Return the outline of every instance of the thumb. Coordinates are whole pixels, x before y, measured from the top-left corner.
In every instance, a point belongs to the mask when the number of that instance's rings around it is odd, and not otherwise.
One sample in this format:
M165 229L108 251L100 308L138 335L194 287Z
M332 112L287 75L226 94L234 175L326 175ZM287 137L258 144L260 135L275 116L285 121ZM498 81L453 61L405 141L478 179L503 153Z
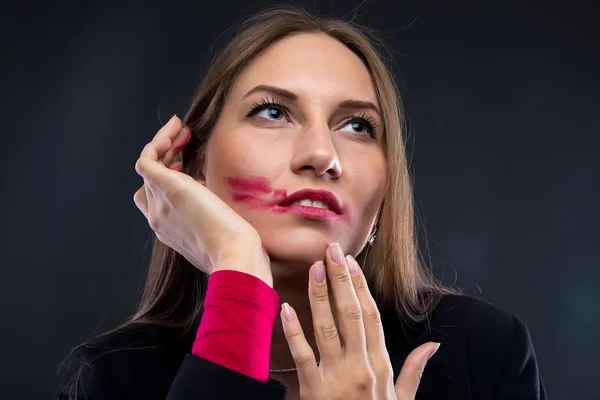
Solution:
M440 343L428 342L413 350L408 356L405 361L395 384L396 397L401 400L412 400L414 399L424 370L427 362L435 353L439 349Z

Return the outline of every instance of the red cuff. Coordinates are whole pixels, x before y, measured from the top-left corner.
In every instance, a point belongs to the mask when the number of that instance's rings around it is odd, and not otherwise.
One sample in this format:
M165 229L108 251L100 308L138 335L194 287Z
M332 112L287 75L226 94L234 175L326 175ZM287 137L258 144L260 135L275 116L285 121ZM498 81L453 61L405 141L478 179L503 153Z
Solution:
M279 307L279 297L273 289L257 277L242 272L230 270L221 270L211 274L204 303L204 311L192 350L192 354L254 378L266 382L268 378L272 330Z

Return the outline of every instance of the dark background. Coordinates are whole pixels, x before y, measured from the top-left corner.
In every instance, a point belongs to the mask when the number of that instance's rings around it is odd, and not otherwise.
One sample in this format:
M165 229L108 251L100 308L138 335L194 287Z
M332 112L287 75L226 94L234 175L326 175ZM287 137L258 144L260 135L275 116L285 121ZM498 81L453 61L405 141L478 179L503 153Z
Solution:
M600 313L598 227L600 125L597 111L600 106L598 21L592 7L569 2L560 6L489 5L428 8L421 4L379 0L361 5L355 20L377 31L392 47L409 120L409 143L419 214L428 238L430 261L437 274L445 281L519 316L529 326L547 389L552 399L594 399L591 382L598 374ZM71 346L118 324L133 311L145 275L152 235L131 197L142 182L132 167L143 146L173 113L183 115L221 33L245 14L260 7L239 1L221 0L217 2L159 2L104 4L61 2L61 6L26 3L3 14L2 146L2 301L1 398L52 398L56 367ZM323 15L352 16L359 1L315 2Z

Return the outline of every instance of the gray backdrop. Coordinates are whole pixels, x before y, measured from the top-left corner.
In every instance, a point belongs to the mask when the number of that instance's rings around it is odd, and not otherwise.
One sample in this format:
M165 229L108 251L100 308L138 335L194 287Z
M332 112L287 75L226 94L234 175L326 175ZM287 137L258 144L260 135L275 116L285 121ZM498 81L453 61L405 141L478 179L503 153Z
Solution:
M530 328L548 392L555 399L592 399L591 381L597 374L600 293L598 289L598 205L599 85L598 25L591 8L574 4L536 8L532 6L432 9L404 2L381 0L364 4L356 14L356 20L378 31L393 49L409 119L409 144L420 216L428 239L431 266L445 281L519 316ZM142 182L132 167L143 145L172 113L183 114L211 54L211 46L228 26L251 9L242 1L222 0L218 2L154 2L112 5L75 2L52 6L26 3L3 14L3 98L2 251L2 352L0 358L1 398L52 398L56 367L69 349L94 333L115 326L132 312L144 279L151 241L150 230L131 198ZM352 12L358 1L315 2L323 14L339 16Z

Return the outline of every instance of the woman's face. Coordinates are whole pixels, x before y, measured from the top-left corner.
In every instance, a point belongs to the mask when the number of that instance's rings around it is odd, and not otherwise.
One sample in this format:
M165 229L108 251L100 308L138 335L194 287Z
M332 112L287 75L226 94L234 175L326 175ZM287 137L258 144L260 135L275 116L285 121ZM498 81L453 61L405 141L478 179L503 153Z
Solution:
M341 43L327 36L319 34L299 34L279 41L255 58L243 71L230 90L208 145L204 171L207 186L234 209L258 231L272 260L281 260L306 266L323 258L326 247L336 240L346 253L356 255L363 247L369 235L383 197L386 180L386 164L383 149L383 123L374 87L369 73L359 58Z

